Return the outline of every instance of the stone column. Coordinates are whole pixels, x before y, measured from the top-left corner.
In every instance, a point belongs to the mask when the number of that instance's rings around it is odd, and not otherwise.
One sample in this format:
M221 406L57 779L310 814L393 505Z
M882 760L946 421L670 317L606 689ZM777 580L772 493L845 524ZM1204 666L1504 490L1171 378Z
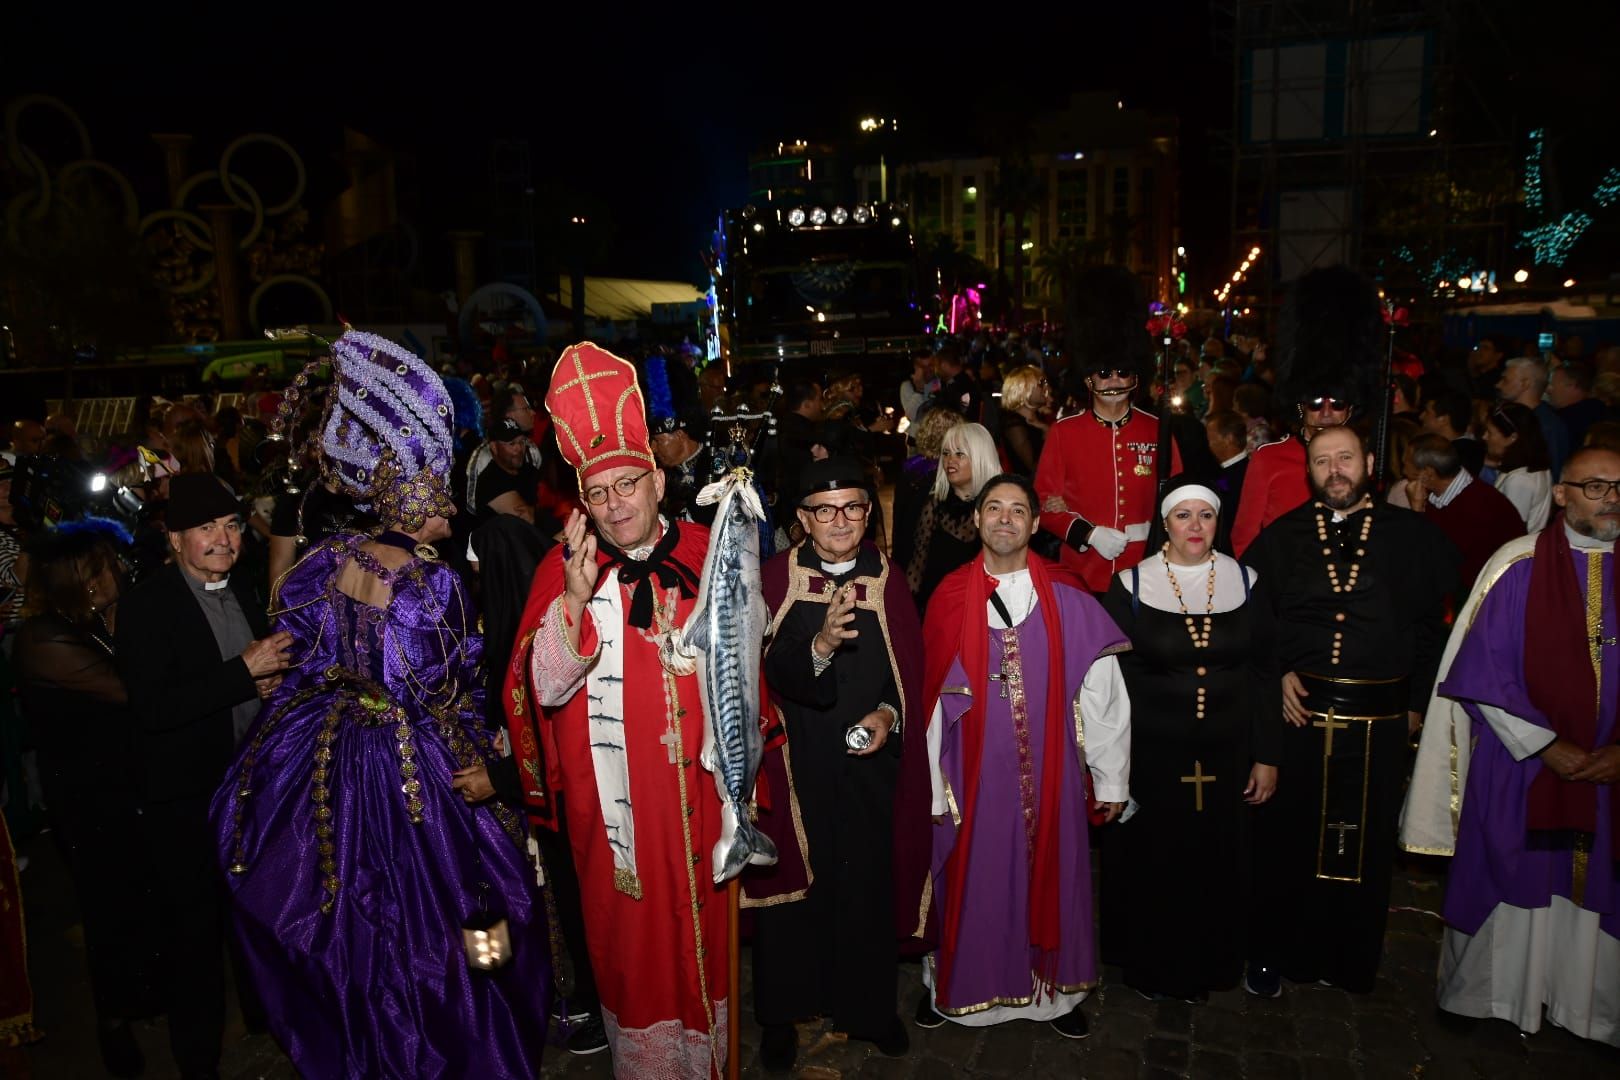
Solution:
M191 135L177 134L153 134L152 138L163 151L169 201L172 206L180 187L189 175L188 149L193 139Z
M224 340L243 340L246 336L246 302L243 294L235 216L239 208L229 203L204 205L200 208L208 217L211 226L216 270L215 282L219 291L222 334Z

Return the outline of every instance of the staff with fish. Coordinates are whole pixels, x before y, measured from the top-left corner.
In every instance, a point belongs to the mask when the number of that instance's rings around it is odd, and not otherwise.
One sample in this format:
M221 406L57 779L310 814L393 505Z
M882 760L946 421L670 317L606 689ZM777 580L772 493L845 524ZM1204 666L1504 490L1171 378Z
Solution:
M657 513L665 482L651 452L646 413L635 369L627 362L586 342L563 351L546 397L562 456L577 470L583 511L569 515L563 543L549 552L536 572L505 687L510 733L532 819L554 823L558 802L566 802L569 842L579 875L588 946L617 1077L718 1075L725 1065L727 1031L736 1021L728 995L728 896L715 870L769 858L769 842L753 834L747 809L760 752L757 700L759 635L741 642L727 621L747 609L746 552L727 544L725 519L718 520L719 555L710 556L710 531L696 523L667 521ZM686 637L700 603L715 618L697 650ZM731 688L754 687L752 704L734 709ZM704 695L719 709L721 728L710 728ZM715 773L704 771L699 752L712 743ZM758 597L756 546L751 591ZM705 571L718 558L729 571Z

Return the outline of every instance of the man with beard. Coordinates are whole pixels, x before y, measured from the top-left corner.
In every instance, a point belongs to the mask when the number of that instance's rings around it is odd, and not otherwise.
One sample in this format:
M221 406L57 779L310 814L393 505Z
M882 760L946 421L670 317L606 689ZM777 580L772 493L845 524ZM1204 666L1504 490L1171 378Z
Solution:
M1369 495L1372 459L1355 430L1341 425L1316 434L1307 449L1312 500L1279 518L1261 533L1244 560L1274 586L1267 594L1275 615L1286 727L1278 798L1257 813L1259 894L1270 898L1254 931L1247 988L1266 997L1280 994L1279 973L1296 982L1326 981L1358 994L1371 991L1381 956L1399 809L1407 761L1407 741L1428 701L1445 637L1445 597L1454 587L1458 555L1449 540L1420 514L1374 502Z
M888 1057L905 1054L910 1040L896 1013L897 941L917 934L929 824L927 757L919 703L923 673L919 621L903 574L862 537L874 501L859 461L838 457L806 466L797 516L807 540L765 565L762 586L772 617L765 675L776 717L786 726L788 769L777 773L771 757L765 766L772 811L760 810L760 827L773 839L782 858L776 866L748 871L744 906L756 907L753 952L755 1015L763 1030L761 1061L770 1072L791 1069L796 1053L795 1021L822 1014L852 1038L872 1041ZM808 853L808 874L801 872L800 836ZM789 792L799 813L784 813Z
M1620 680L1620 628L1614 546L1620 535L1620 453L1587 448L1572 455L1552 495L1563 513L1540 533L1505 544L1484 569L1456 625L1424 735L1403 824L1402 843L1412 851L1454 855L1443 912L1447 924L1439 971L1438 1002L1443 1014L1506 1019L1528 1034L1539 1030L1544 1005L1548 1020L1576 1035L1620 1046L1620 872L1614 857L1620 830L1620 770L1615 687Z
M1089 407L1050 426L1033 481L1042 501L1038 509L1041 527L1062 541L1062 565L1080 578L1085 587L1097 595L1106 592L1114 575L1139 563L1144 556L1157 493L1160 418L1136 408L1131 400L1150 361L1150 340L1137 313L1144 309L1136 279L1122 267L1099 267L1089 271L1076 290L1078 306L1073 318L1078 368ZM1173 446L1169 475L1182 472L1181 452Z
M1349 423L1354 410L1361 408L1376 412L1387 390L1382 385L1380 356L1384 333L1377 292L1370 282L1344 266L1313 269L1299 278L1287 295L1279 318L1277 372L1278 402L1294 404L1298 432L1260 447L1252 454L1230 533L1233 552L1241 558L1264 527L1309 500L1305 447L1318 432Z

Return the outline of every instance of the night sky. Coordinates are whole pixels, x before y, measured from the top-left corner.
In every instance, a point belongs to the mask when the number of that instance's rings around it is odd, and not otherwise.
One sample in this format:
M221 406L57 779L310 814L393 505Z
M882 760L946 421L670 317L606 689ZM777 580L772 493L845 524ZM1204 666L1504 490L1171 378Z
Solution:
M609 208L616 229L594 272L693 279L715 212L744 198L748 150L785 138L840 139L867 113L900 117L916 151L986 152L978 131L1004 129L1006 117L1061 107L1072 91L1099 90L1181 117L1183 176L1216 176L1182 190L1182 225L1189 247L1225 251L1228 206L1216 133L1230 123L1230 61L1215 48L1209 4L1128 5L1101 10L1088 2L1065 20L1033 7L1022 16L997 8L884 24L811 7L793 16L682 6L649 17L626 5L592 26L534 4L508 10L476 5L444 5L415 18L399 4L370 19L285 16L288 7L216 7L195 22L220 28L210 35L164 11L110 25L85 7L65 16L14 15L0 81L0 100L31 90L57 94L80 112L102 156L148 187L161 184L161 164L149 132L184 131L197 135L202 159L234 135L263 129L299 145L311 172L312 211L342 184L334 159L346 124L413 158L418 205L409 212L426 236L476 223L490 178L489 143L496 136L531 139L537 185ZM1615 143L1600 87L1612 74L1614 32L1574 36L1554 17L1539 21L1541 42L1506 28L1523 47L1515 63L1473 75L1488 85L1517 79L1524 109L1564 109L1575 138L1570 169ZM83 19L103 20L87 42Z

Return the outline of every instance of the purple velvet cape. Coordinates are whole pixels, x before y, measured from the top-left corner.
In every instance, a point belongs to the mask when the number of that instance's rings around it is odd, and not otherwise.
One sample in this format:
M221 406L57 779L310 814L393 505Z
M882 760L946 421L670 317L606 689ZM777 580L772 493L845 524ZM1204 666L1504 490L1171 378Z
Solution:
M1538 756L1516 762L1479 710L1479 704L1492 705L1549 731L1550 724L1528 699L1524 681L1526 611L1534 555L1510 563L1486 595L1438 692L1460 701L1471 718L1475 745L1470 763L1443 914L1450 925L1463 933L1476 934L1499 902L1531 910L1548 906L1553 896L1571 897L1575 857L1567 846L1551 847L1530 834L1526 824L1530 785L1544 766ZM1611 824L1610 801L1617 796L1613 785L1598 785L1597 831L1588 857L1583 907L1599 913L1603 932L1620 938L1620 869ZM1620 663L1613 648L1603 648L1600 675L1598 744L1611 744L1617 741L1616 713L1620 695ZM1615 638L1617 621L1612 590L1604 588L1603 637ZM1575 575L1584 595L1588 580L1586 553L1574 549ZM1604 555L1605 574L1616 573L1613 553Z

